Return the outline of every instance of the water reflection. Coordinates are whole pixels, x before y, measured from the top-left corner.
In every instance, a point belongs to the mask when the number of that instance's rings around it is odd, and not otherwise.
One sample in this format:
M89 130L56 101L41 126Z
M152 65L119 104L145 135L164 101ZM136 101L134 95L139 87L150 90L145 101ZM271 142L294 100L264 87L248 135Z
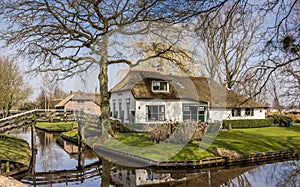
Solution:
M227 182L228 186L241 186L242 183L245 186L296 186L300 186L300 161L294 160L293 161L277 162L278 163L267 164L256 168L246 172L243 174Z
M239 167L227 169L213 169L205 171L194 171L190 170L184 171L179 171L173 170L168 172L163 170L163 172L143 169L137 169L115 170L111 172L111 180L113 185L120 186L172 186L189 187L200 186L209 187L220 186L224 187L230 186L234 187L257 186L300 186L300 162L296 160L292 161L280 162L258 166Z
M300 161L295 160L268 164L259 166L238 167L227 169L223 168L202 170L190 170L192 169L180 170L176 169L170 170L160 170L156 168L130 168L110 162L96 154L89 149L85 149L81 155L79 147L62 139L59 134L47 133L41 131L37 131L37 149L35 174L27 173L18 179L32 186L87 186L91 187L96 186L129 186L178 186L182 187L207 186L283 186L299 186L300 182ZM31 132L30 127L11 131L10 133L28 141L31 146ZM80 168L79 165L87 167Z
M79 153L77 146L61 138L59 134L53 133L49 133L37 130L36 134L37 134L36 138L37 150L35 166L35 176L32 176L30 172L23 175L16 177L23 182L30 185L35 186L47 186L47 184L53 186L66 186L66 180L59 181L56 177L58 176L66 178L66 175L72 179L67 183L68 185L75 184L81 186L99 186L100 179L99 169L101 165L101 161L97 154L95 154L92 150L88 149L84 149L83 153ZM27 141L31 147L31 127L27 127L25 128L17 129L10 131L10 134L17 136ZM78 178L84 176L84 172L94 172L93 177ZM80 177L72 178L73 174ZM81 168L81 166L88 166L85 168ZM80 160L77 158L81 158Z

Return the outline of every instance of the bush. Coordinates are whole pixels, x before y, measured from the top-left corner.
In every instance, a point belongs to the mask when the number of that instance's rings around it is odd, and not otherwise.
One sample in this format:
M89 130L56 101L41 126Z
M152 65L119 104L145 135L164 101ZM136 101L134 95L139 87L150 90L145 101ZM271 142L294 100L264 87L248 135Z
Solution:
M274 124L281 126L289 126L290 124L291 121L292 123L292 118L288 116L278 115L271 115L273 116L269 116L274 120Z
M265 127L269 127L273 125L274 123L274 119L270 118L266 118L268 119L251 119L233 120L223 120L223 128L229 129L230 124L231 126L231 128L252 128Z
M133 132L132 130L125 126L118 120L114 120L110 119L110 127L108 128L112 128L111 129L114 133L118 132L116 133L128 133Z

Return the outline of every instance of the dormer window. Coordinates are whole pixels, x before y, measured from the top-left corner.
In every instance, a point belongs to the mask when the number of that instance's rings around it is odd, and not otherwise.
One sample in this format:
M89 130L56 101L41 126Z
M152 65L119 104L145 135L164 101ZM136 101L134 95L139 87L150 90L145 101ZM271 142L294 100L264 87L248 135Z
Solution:
M169 83L166 81L152 81L152 91L155 92L169 92Z

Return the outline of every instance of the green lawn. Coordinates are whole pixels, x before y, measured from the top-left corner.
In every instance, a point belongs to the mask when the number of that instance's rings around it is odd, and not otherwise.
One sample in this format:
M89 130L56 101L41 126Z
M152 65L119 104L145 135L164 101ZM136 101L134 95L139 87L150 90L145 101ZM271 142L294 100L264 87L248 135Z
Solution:
M69 131L63 133L64 135L74 139L77 139L78 135L78 130L76 129Z
M77 128L77 123L75 122L52 122L54 123L46 122L37 122L36 125L36 127L43 128L43 129L47 129L49 131L67 131L71 130L75 128Z
M280 150L281 149L300 148L300 124L296 124L292 127L273 127L259 128L239 129L235 129L228 131L219 132L217 136L211 144L203 147L203 142L194 141L184 145L162 142L158 144L154 142L149 141L147 134L139 133L127 133L119 134L109 142L103 146L120 151L121 151L151 159L160 161L169 160L199 160L214 157L214 154L217 148L223 148L237 152L241 154L248 154L260 152ZM71 132L71 136L76 136L76 132ZM207 134L206 136L211 136L211 134Z
M300 148L300 125L296 125L292 127L273 127L265 128L243 129L239 129L223 132L220 133L214 143L210 146L209 151L215 150L218 147L223 147L237 152L243 154L261 152L273 150L285 149L294 148Z
M21 163L28 166L31 158L31 150L27 142L26 141L19 138L4 134L1 134L0 143L0 160L7 160L16 162Z
M206 158L214 157L214 154L217 148L223 148L235 151L241 154L248 154L260 152L280 150L281 149L300 148L300 126L299 124L292 127L272 127L264 128L242 129L236 129L228 131L221 131L211 145L206 149L201 149L200 142L195 141L187 144L185 146L176 144L161 143L157 144L147 141L147 138L145 134L121 134L114 140L105 145L110 148L156 160L162 160L166 159L171 160L200 160Z

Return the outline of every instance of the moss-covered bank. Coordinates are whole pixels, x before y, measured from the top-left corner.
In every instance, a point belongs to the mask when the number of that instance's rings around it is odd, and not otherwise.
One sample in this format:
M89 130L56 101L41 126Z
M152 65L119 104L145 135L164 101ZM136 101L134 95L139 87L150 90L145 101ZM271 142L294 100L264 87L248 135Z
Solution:
M31 157L31 150L27 142L26 141L16 137L5 134L0 134L0 160L4 160L17 162L23 164L27 166L29 166Z
M44 131L53 132L63 132L72 130L78 127L76 122L45 122L37 122L35 126L39 129Z

